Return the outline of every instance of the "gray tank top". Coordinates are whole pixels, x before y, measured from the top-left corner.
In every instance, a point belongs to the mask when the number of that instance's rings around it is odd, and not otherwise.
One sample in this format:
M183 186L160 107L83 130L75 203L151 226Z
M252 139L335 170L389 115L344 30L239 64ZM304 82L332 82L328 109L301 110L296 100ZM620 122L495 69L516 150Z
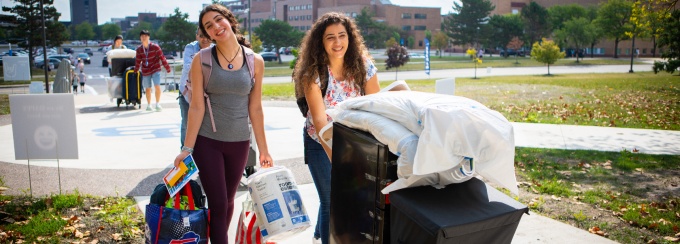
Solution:
M250 133L248 125L248 113L249 96L253 86L251 82L249 70L247 65L244 60L243 66L237 70L226 70L222 68L213 56L213 66L206 92L210 98L213 116L217 132L213 132L208 108L206 104L203 121L199 131L199 135L220 141L229 142L245 141L250 140Z

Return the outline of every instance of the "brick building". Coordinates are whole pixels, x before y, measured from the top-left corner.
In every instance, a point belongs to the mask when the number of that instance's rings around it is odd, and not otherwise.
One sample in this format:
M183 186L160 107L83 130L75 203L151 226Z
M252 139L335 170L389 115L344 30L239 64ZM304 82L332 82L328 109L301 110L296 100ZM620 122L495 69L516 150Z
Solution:
M96 26L98 25L97 6L97 0L70 0L71 20L72 25L78 25L83 22L88 21L91 25Z
M549 8L556 5L560 5L577 4L581 6L596 6L607 1L608 0L490 0L492 4L496 7L491 13L491 15L498 14L519 14L522 8L528 5L532 1L546 8ZM614 40L604 39L597 43L591 51L589 46L586 51L588 55L592 52L597 56L614 56L615 46ZM640 50L640 56L652 56L653 44L649 38L636 38L635 44L635 48ZM628 57L635 54L631 40L619 41L618 49L619 57ZM657 56L659 56L660 51L657 51Z

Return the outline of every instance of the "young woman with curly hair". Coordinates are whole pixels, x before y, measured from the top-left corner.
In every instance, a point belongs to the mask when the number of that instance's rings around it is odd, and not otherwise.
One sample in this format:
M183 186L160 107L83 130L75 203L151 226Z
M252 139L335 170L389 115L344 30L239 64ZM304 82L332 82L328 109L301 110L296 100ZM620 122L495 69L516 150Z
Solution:
M261 100L262 82L264 70L264 61L259 54L254 54L254 80L251 80L249 68L246 62L247 55L251 55L250 45L238 31L238 19L225 7L216 3L205 7L199 15L199 30L216 45L198 53L192 61L189 76L192 86L192 93L188 116L186 134L183 149L174 161L176 167L188 154L192 154L200 171L199 176L206 195L210 209L210 243L223 244L229 243L227 234L234 209L235 194L247 161L251 136L248 126L248 119L250 119L258 148L260 165L264 167L273 166L273 161L268 151L265 135ZM205 90L204 88L202 68L201 55L211 55L212 67L208 84ZM209 105L204 96L204 90L209 95ZM208 104L212 109L213 120L208 108Z
M315 242L329 243L330 192L331 164L332 153L331 148L324 144L319 142L317 128L321 128L332 122L330 117L326 115L325 110L334 107L342 101L367 94L377 93L380 89L377 76L377 70L363 43L363 39L358 28L352 19L340 13L331 12L323 15L316 21L303 39L301 46L294 74L294 79L296 83L296 93L305 95L309 109L303 135L305 161L308 165L320 199L320 207L314 236ZM326 87L326 92L322 95L322 87Z

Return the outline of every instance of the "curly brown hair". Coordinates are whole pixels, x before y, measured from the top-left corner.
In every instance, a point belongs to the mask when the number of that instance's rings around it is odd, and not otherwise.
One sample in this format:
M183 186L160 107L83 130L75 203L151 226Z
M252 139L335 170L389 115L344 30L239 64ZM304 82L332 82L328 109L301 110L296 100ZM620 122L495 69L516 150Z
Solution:
M333 12L329 12L318 18L311 28L304 37L301 44L297 63L293 73L293 78L296 84L295 89L296 98L300 98L304 96L304 89L315 83L316 78L319 77L322 85L326 85L328 79L326 70L329 63L329 59L323 44L323 34L328 26L339 23L343 25L347 31L349 41L347 50L344 56L343 73L343 77L353 77L353 79L346 80L360 90L365 86L367 70L365 64L365 58L370 58L359 29L352 19L341 13Z
M210 38L210 37L205 29L202 19L205 14L211 11L214 11L219 13L226 18L229 22L231 26L232 31L236 36L239 43L244 46L250 48L251 45L240 32L239 27L239 23L237 19L229 9L224 6L220 4L212 4L207 6L200 12L199 17L199 28L201 32L205 37Z

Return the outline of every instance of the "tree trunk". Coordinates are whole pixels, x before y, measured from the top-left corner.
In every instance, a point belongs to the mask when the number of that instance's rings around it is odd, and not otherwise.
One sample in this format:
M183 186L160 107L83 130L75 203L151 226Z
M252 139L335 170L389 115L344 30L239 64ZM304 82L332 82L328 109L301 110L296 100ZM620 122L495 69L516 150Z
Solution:
M399 79L397 78L398 76L398 67L396 67L395 70L395 81Z
M614 56L614 58L618 58L618 50L619 40L620 42L619 38L616 38L615 41Z
M591 50L590 48L591 52L591 58L595 57L594 56L594 47L595 43L591 43Z
M549 72L550 65L549 64L547 65L548 69L548 75L550 75L550 70Z
M653 46L652 51L653 57L656 57L656 48L657 46L656 41L656 37L654 36L652 36Z

